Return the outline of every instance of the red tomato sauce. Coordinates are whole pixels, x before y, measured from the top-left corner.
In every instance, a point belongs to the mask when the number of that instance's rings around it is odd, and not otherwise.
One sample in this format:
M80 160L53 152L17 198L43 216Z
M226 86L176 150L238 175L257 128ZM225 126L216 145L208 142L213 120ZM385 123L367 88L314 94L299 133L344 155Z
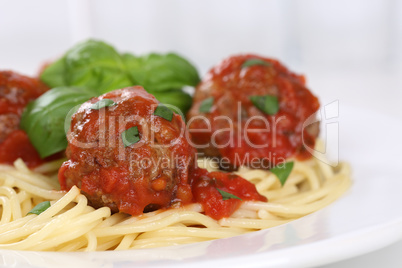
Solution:
M189 177L195 163L196 151L187 141L185 135L179 135L185 129L185 125L181 117L176 113L170 121L153 113L158 105L158 101L141 87L136 86L113 91L88 101L73 115L68 139L69 143L65 155L70 159L60 168L59 179L62 190L68 190L74 185L79 187L94 207L109 206L113 212L121 211L132 215L138 215L156 208L169 208L175 201L183 204L191 202L192 197L189 182ZM140 139L137 143L124 146L122 138L122 134L132 127L137 127ZM102 99L114 100L116 105L98 110L89 108ZM93 146L82 146L82 144L93 144Z
M234 174L221 172L209 172L204 169L198 168L192 175L192 189L194 201L202 204L206 215L218 220L225 217L229 217L232 213L238 209L243 201L259 201L268 202L267 198L259 194L256 189L254 184ZM231 194L239 198L239 199L233 197L225 200L222 195L218 190L218 189Z
M207 215L215 219L227 218L240 206L242 201L254 200L267 201L265 197L260 195L253 184L238 176L232 174L220 172L209 172L204 169L198 168L196 158L196 150L188 142L185 135L180 135L181 131L186 131L184 123L179 115L174 115L171 121L154 114L158 101L141 87L131 87L114 91L90 100L83 104L73 116L68 138L69 143L65 155L70 159L62 164L58 176L60 184L62 190L68 190L75 185L81 189L81 193L87 197L90 205L96 208L106 206L110 207L113 212L121 212L136 216L146 212L158 209L165 209L178 205L184 205L195 202L202 204ZM137 126L140 137L139 142L125 147L122 141L122 133L133 126ZM103 110L91 109L92 105L103 99L113 100L116 104ZM113 121L117 119L123 121L121 116L135 114L137 118L127 118L127 122L123 124ZM217 189L233 195L226 199ZM150 165L144 165L141 160L148 160ZM140 124L139 118L148 124ZM92 146L81 146L84 144L92 144Z
M41 159L38 153L31 143L30 143L29 139L27 135L24 131L20 130L14 130L0 145L0 163L3 163L12 165L14 161L20 158L26 163L28 167L33 168L45 162Z
M220 156L228 159L230 163L236 167L246 165L255 168L270 168L290 157L294 156L301 160L312 156L304 147L313 148L318 131L318 124L308 126L304 124L309 116L313 115L319 109L319 101L309 90L306 86L304 77L293 73L283 66L279 61L254 55L241 55L228 58L210 70L204 79L197 87L194 98L194 103L188 115L188 120L195 119L188 125L194 144L206 146L198 150L210 156ZM273 115L266 114L258 109L250 100L250 96L263 96L267 95L278 97L279 111ZM211 97L215 99L209 112L199 112L200 107L203 101ZM241 67L249 59L259 59L265 61L268 65L254 65L247 67ZM260 159L268 162L263 165L253 165L250 161ZM197 119L200 114L204 119ZM225 119L229 118L231 122Z
M0 71L0 163L12 164L17 158L22 158L29 168L33 168L45 162L39 156L32 144L30 142L25 132L19 129L20 117L26 105L31 101L38 97L47 90L47 87L37 79L25 76L9 71Z

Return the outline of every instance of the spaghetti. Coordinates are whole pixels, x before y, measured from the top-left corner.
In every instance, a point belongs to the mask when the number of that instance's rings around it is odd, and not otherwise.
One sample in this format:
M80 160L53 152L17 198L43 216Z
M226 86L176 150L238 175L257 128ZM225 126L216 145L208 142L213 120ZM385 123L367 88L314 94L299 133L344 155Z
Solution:
M29 170L21 160L17 160L13 166L0 165L0 249L47 251L90 251L119 250L177 245L230 237L283 224L323 208L341 196L350 187L350 166L346 163L341 163L335 168L313 158L306 161L296 161L291 174L283 187L272 172L261 170L254 170L244 167L240 168L237 174L255 184L258 191L269 199L269 203L250 201L246 202L230 217L217 221L203 214L203 207L199 204L192 204L187 206L155 211L134 217L121 213L112 214L108 207L95 209L88 205L88 201L76 186L67 192L58 190L57 176L44 174L55 174L61 163L57 161L40 166L33 171ZM50 200L51 206L39 215L27 214L33 207L46 200ZM214 170L214 163L206 159L200 159L199 166Z

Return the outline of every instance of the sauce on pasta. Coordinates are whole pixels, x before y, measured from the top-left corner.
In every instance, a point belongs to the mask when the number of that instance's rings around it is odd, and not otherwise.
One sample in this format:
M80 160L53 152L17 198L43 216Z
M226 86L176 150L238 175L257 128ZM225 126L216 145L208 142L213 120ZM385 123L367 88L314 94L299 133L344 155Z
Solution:
M218 132L227 126L213 121L225 114L237 122L235 129L244 127L246 120L252 116L263 117L271 122L284 115L276 133L235 134L234 142L241 145L218 148L211 146L203 150L206 155L226 157L237 170L233 173L221 172L213 160L206 158L197 159L196 151L184 137L187 129L181 117L162 107L154 97L138 86L113 91L85 102L72 118L66 154L41 159L29 141L27 134L19 128L20 115L28 102L40 96L47 89L37 79L25 77L11 72L0 72L0 224L0 249L51 251L93 251L147 248L198 242L229 237L276 226L314 212L331 203L344 193L350 185L350 167L344 163L335 168L313 157L303 149L305 145L323 150L321 142L316 142L319 124L302 129L303 121L319 108L318 100L305 86L305 77L292 73L277 61L253 55L233 56L213 68L197 88L189 117L203 115L213 122L211 131ZM270 152L293 162L284 182L273 169L253 169L248 162L237 163L235 155L261 158ZM249 96L274 97L278 100L278 110L272 115L251 100ZM206 131L193 134L193 143L207 143L215 136ZM261 145L276 140L277 144L266 149L253 148L243 142L248 138L254 144ZM218 143L225 143L230 138L226 134L216 136ZM204 129L204 124L196 121L189 128ZM122 116L130 120L120 125L113 121ZM256 119L250 125L255 129L264 128ZM243 106L238 112L233 105L239 101ZM274 159L269 160L270 168L279 162ZM150 164L140 162L145 159L152 160ZM67 161L58 159L67 155ZM305 144L301 142L303 134Z

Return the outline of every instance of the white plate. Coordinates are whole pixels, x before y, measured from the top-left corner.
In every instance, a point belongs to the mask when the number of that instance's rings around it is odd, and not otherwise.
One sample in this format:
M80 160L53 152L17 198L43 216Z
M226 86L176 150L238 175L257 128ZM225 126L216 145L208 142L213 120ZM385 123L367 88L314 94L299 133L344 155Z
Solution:
M402 168L400 164L402 147L401 139L402 121L373 112L349 107L340 107L339 125L340 129L340 158L350 162L353 169L353 184L351 189L342 197L334 203L322 210L290 223L270 229L231 238L180 246L155 249L109 252L74 253L34 252L10 251L4 250L0 251L0 266L27 267L112 267L116 268L131 267L231 267L262 267L273 266L278 267L323 265L369 252L378 249L398 240L402 237Z

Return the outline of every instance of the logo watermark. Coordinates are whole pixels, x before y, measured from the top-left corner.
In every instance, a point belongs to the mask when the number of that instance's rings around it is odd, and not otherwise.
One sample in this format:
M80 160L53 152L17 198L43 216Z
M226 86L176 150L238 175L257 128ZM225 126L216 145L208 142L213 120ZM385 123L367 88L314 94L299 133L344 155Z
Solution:
M203 151L211 148L216 151L227 148L234 148L235 155L230 157L222 156L213 158L213 162L217 160L222 168L229 167L235 162L237 166L244 165L254 168L270 169L273 163L282 163L286 161L281 155L277 155L277 149L283 145L284 139L291 144L292 139L301 139L299 146L303 148L314 157L323 162L332 166L338 165L339 161L339 101L337 100L323 106L304 121L299 129L289 129L290 119L283 115L264 116L256 115L245 117L242 113L241 103L238 103L234 116L222 115L212 117L201 115L194 116L184 123L184 116L179 108L172 105L164 105L175 112L171 122L164 121L151 114L144 115L129 113L125 115L109 112L117 107L111 107L106 109L90 110L90 103L86 103L82 106L78 105L71 110L65 119L65 129L67 137L69 143L84 150L88 149L107 150L114 149L115 157L120 160L126 160L137 163L148 169L153 165L181 165L181 161L175 161L171 158L181 157L180 153L170 154L164 152L171 152L175 146L181 146L186 143L198 150ZM140 154L126 149L120 134L132 126L138 126L141 139L129 148L142 150L146 147L159 153L159 159L156 164L152 156L146 160L146 154ZM311 132L318 123L320 127L320 138L324 145L313 147L307 141L311 136L318 135ZM191 138L191 135L208 137L204 143ZM240 154L236 153L236 148L246 148L251 152ZM71 124L71 117L74 117L73 126ZM80 132L88 132L81 136ZM257 155L251 151L258 151ZM265 151L265 155L260 154Z

